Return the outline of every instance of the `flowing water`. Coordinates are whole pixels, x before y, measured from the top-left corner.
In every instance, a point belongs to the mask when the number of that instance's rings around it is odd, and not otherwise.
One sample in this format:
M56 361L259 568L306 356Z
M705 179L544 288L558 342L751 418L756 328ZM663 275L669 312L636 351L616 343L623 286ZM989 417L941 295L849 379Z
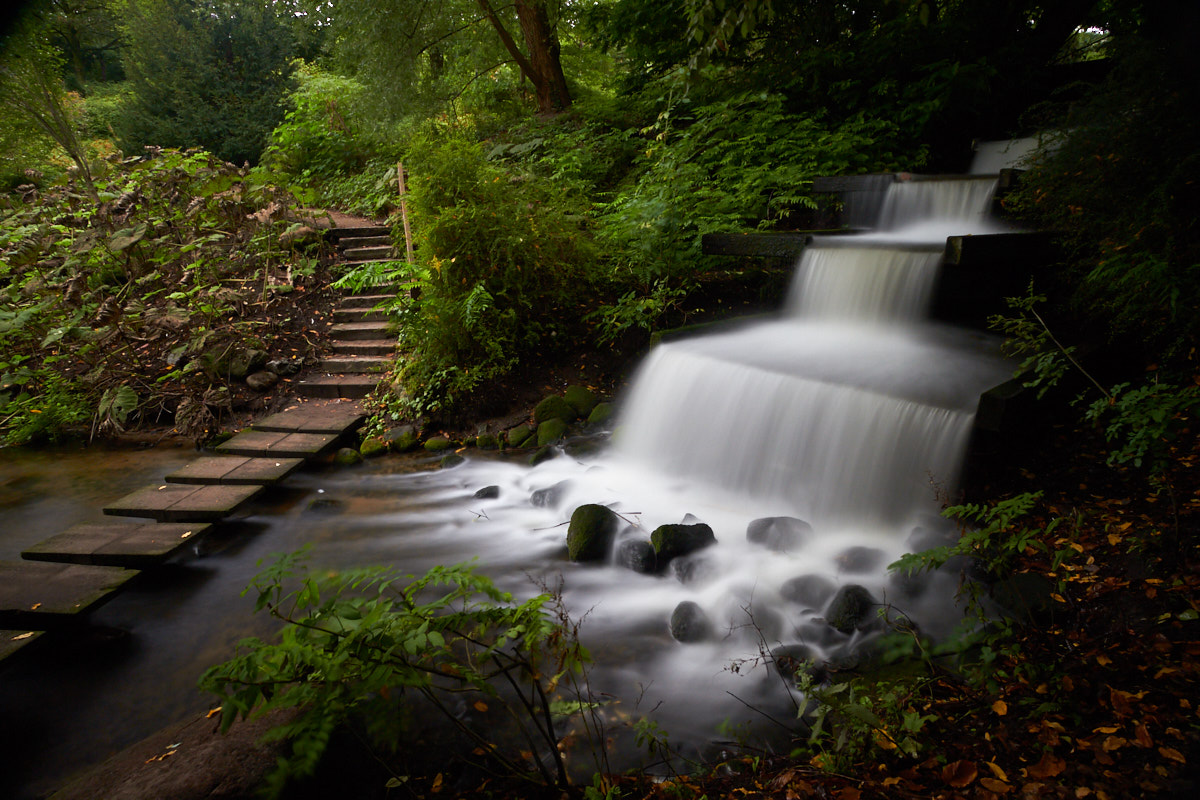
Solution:
M563 576L563 597L596 659L591 687L613 697L614 716L650 712L684 754L700 753L721 737L717 728L789 717L790 690L757 657L779 646L803 646L820 657L854 652L877 632L840 633L822 621L825 604L840 585L856 584L899 608L932 636L946 633L961 616L954 599L955 575L934 575L919 583L891 578L885 566L904 553L952 535L937 511L957 479L980 393L1004 380L1011 370L988 337L923 321L942 253L938 236L995 231L986 216L995 181L964 180L893 183L875 234L819 239L804 252L784 308L776 318L659 346L640 367L622 407L612 446L595 455L566 454L533 468L498 455L479 454L453 469L435 470L425 456L379 460L357 468L299 473L193 554L118 597L94 615L97 625L128 633L108 641L59 645L0 674L0 711L5 721L0 750L18 766L8 771L13 796L43 790L67 773L206 706L193 686L201 669L229 655L237 638L270 629L250 615L251 599L239 597L260 558L313 542L312 562L324 569L388 562L413 571L474 558L502 587L526 597ZM565 522L582 503L609 504L629 523L618 539L645 539L658 524L700 520L713 527L718 544L674 562L664 574L642 575L616 563L581 565L566 561ZM705 642L679 643L670 635L669 618L683 600L698 604L716 632ZM811 524L811 535L765 547L746 539L752 521L787 516ZM473 496L486 485L500 488L491 500Z

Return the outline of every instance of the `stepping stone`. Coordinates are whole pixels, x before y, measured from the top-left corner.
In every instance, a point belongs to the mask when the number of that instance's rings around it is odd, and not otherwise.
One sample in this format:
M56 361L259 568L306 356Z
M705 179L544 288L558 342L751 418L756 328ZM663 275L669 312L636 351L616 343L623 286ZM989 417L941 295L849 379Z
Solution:
M161 563L194 540L209 529L209 523L190 524L182 523L111 523L76 525L22 552L22 558L35 561L114 566L144 569Z
M210 522L222 519L262 491L262 485L236 486L199 486L184 484L162 484L143 488L124 497L103 509L106 515L152 518L160 522Z
M380 322L354 322L352 323L341 323L332 325L329 332L331 338L345 341L356 340L375 340L388 338L389 323Z
M0 663L37 640L42 636L42 632L36 631L0 630Z
M348 356L328 358L321 361L319 368L323 371L331 373L349 373L366 374L383 372L392 362L390 358L374 356L363 356L357 357Z
M288 432L265 431L253 429L240 433L213 449L222 454L270 458L308 458L316 456L333 445L339 434L330 433Z
M338 308L333 311L333 318L335 323L372 322L385 322L390 318L387 312L370 308Z
M340 303L340 308L345 309L359 308L368 309L372 309L381 303L395 299L395 294L363 294L361 295L351 295L343 298Z
M253 484L268 485L281 481L305 463L303 458L259 458L228 456L209 456L188 464L165 477L168 483L194 484L249 485Z
M360 355L386 357L390 361L396 350L397 344L395 340L382 339L384 340L365 340L345 342L334 342L332 346L333 352L338 355Z
M342 377L330 375L303 380L295 384L296 391L305 396L319 398L335 398L360 399L369 395L379 383L379 378L375 376Z
M259 431L323 433L338 434L355 430L365 422L366 415L359 403L334 402L336 403L310 402L300 404L265 418L253 424L252 428Z
M0 561L0 629L44 630L70 621L106 602L126 583L140 573L136 570L112 567L25 561Z

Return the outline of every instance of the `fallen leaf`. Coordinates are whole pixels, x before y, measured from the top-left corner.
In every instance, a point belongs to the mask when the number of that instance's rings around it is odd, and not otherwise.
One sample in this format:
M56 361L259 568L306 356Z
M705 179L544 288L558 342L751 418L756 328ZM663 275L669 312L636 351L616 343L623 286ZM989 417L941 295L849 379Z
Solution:
M12 637L9 641L17 641L29 638L35 635L35 632L30 631Z
M1112 659L1105 655L1100 655L1095 658L1098 665L1105 666L1112 663Z
M986 765L996 778L1007 783L1008 781L1008 777L1005 771L999 766L993 762L985 762L985 767Z
M973 782L978 774L976 766L972 761L960 760L949 764L942 771L942 778L944 782L955 788L962 788Z
M223 707L219 706L209 710L206 715L206 719L210 719L223 711Z
M1182 764L1186 763L1185 757L1176 749L1168 747L1159 747L1158 752L1164 757Z
M998 700L992 704L991 709L998 715L1003 716L1007 714L1008 708L1006 703L1002 700Z
M1151 747L1154 744L1152 738L1144 723L1139 723L1135 728L1135 735L1137 743L1141 746L1147 748Z
M482 701L476 701L473 705L474 708L481 713L487 712L488 708L487 704Z
M1038 763L1028 768L1026 773L1031 777L1040 780L1054 777L1058 775L1065 769L1066 763L1063 759L1056 756L1051 753L1045 753Z
M988 777L980 778L980 785L986 789L996 794L1003 795L1012 791L1012 787L1008 784L998 779Z
M432 784L431 789L430 788L431 793L440 793L443 781L443 774L439 772L435 777Z
M859 789L852 787L844 787L834 796L839 800L860 800L861 796L861 792Z

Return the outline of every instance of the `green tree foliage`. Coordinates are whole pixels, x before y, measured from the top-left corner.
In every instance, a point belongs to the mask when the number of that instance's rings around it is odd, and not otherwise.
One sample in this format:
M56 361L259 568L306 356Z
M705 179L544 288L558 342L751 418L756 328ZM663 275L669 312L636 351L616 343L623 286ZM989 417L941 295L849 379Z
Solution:
M128 43L122 58L136 99L124 113L117 133L124 148L135 151L145 146L186 147L201 146L231 163L257 162L272 130L283 119L283 94L290 85L294 47L293 36L272 5L239 0L129 0L121 14Z
M107 82L122 77L119 54L123 41L111 0L45 0L35 6L51 32L56 46L60 49L68 65L74 89L85 93L89 81Z

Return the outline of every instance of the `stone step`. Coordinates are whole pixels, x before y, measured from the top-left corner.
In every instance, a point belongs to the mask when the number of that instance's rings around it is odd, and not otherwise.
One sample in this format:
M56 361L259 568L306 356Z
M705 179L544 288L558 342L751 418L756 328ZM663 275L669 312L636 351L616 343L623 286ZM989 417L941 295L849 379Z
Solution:
M325 402L319 401L303 402L258 421L251 426L254 430L292 433L296 432L340 434L353 432L365 422L367 416L359 403L344 401Z
M377 340L387 338L390 324L383 322L355 322L353 323L337 323L332 325L329 331L330 338L335 340L348 341Z
M262 458L310 458L319 455L331 447L338 438L338 434L330 433L286 432L257 430L251 429L242 432L214 448L216 452L227 455L248 456Z
M140 573L136 570L114 567L27 561L0 561L0 629L36 631L49 629L72 621L106 602L124 585Z
M375 356L346 356L323 359L317 368L326 373L343 374L347 373L360 374L382 373L393 363L390 358Z
M368 226L355 226L335 227L329 229L329 235L338 240L349 237L368 236L387 234L390 229L382 225L370 225Z
M394 354L397 342L393 339L381 339L379 340L367 340L343 342L334 342L332 348L335 354L348 355L383 356L389 357Z
M22 558L37 561L145 569L159 564L190 544L210 528L209 523L132 523L112 522L106 523L76 525L22 552Z
M383 311L370 308L347 308L344 307L333 310L333 318L335 323L344 323L361 321L364 322L380 322L387 321L389 317L388 313Z
M160 522L208 522L217 521L231 514L239 507L260 493L264 487L260 485L230 486L175 484L166 483L143 488L128 495L103 508L106 515L150 518Z
M298 395L315 398L337 398L360 399L369 395L379 383L379 378L372 376L345 376L328 375L311 378L301 381L294 385Z
M393 244L390 234L385 231L383 232L370 235L363 235L345 236L340 238L338 243L340 248L354 248L383 246L391 248Z
M364 294L350 295L343 298L339 305L339 309L372 309L379 304L395 299L395 293L388 294Z
M357 260L376 261L395 260L395 253L393 249L389 244L383 246L353 247L346 248L342 253L343 257L349 261Z
M269 485L279 482L303 465L304 458L262 458L223 456L209 456L197 460L165 476L166 483L209 485Z

